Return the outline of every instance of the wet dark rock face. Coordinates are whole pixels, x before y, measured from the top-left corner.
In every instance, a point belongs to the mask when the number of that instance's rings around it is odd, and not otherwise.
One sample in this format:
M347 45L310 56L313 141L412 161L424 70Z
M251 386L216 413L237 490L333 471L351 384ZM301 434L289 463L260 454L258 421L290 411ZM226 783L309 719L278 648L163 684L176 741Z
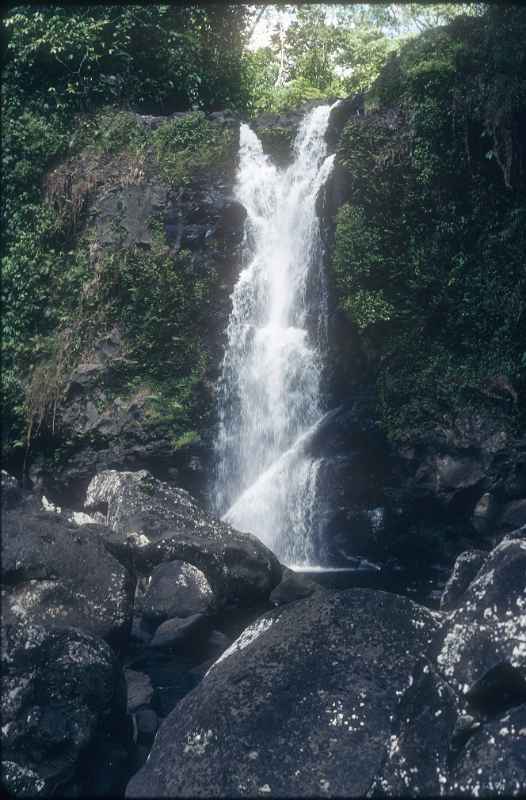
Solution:
M90 795L96 789L108 795L120 790L128 768L126 704L125 686L117 659L105 642L77 628L42 625L27 622L18 625L6 624L3 630L2 651L2 783L12 796Z
M4 507L2 517L2 755L2 783L14 796L122 796L126 781L145 761L159 723L182 697L194 688L215 659L230 645L232 636L266 608L269 593L281 577L281 565L258 541L225 527L204 512L187 492L154 480L147 472L96 475L87 502L90 514L57 509L45 499L22 490L12 475L2 474ZM132 555L144 551L144 530L151 536L164 531L163 524L176 535L183 530L187 549L217 578L212 587L203 572L186 561L169 557L181 544L171 542L156 569L156 556L142 560ZM232 603L247 605L239 622ZM231 605L223 614L218 611L226 602Z
M271 551L256 537L250 534L241 534L203 510L188 493L155 479L145 471L125 472L107 471L96 476L89 486L85 508L94 510L106 506L107 522L114 533L106 538L107 547L118 557L131 561L140 573L149 574L160 564L182 559L203 572L219 605L231 604L235 605L257 603L265 600L281 578L281 566Z
M520 794L526 789L526 765L524 760L526 547L520 528L485 555L459 558L445 593L449 613L432 611L400 595L374 589L334 590L268 562L264 546L212 519L185 491L157 481L145 472L96 475L85 503L90 515L43 509L39 497L23 491L7 476L2 585L7 619L2 638L2 781L15 796L123 796L157 796L252 796L266 793L290 796L431 796L481 793ZM181 550L194 556L192 565L182 557Z
M184 699L162 725L147 764L130 782L126 796L137 797L150 793L159 796L253 796L260 792L290 796L321 795L364 795L380 763L388 736L390 717L407 685L417 651L429 645L438 627L430 612L406 599L384 593L364 590L330 593L319 590L314 596L262 616L210 670L197 689Z
M44 511L29 513L16 508L4 514L2 520L2 616L5 624L56 624L76 626L115 645L121 644L127 640L132 618L134 580L130 571L108 552L104 545L99 526L82 529L64 520L60 515Z
M230 295L240 269L246 210L233 198L236 158L232 158L196 171L178 185L172 185L158 174L145 173L140 185L129 181L124 164L102 166L89 177L94 183L86 218L86 228L93 240L90 255L95 270L97 260L107 256L136 251L147 253L153 249L154 228L160 226L169 257L174 259L174 271L182 268L177 259L185 252L192 285L200 282L211 290L205 322L198 331L182 331L182 337L198 337L201 353L207 360L206 373L200 387L200 407L210 410L214 403L214 389L223 356L224 335L230 310ZM131 371L140 379L143 366L143 385L149 385L148 364L142 365L130 358L126 331L119 323L90 343L90 353L67 375L56 411L53 442L42 441L30 454L29 475L32 485L59 503L79 508L89 482L96 473L106 469L149 469L159 478L175 481L202 498L206 489L213 437L209 422L199 428L195 441L175 447L166 426L153 424L150 403L153 391L137 391L137 380L127 385L125 375ZM237 139L240 119L227 111L207 114L207 121L221 134ZM154 130L162 123L187 114L175 114L170 117L136 116L143 129ZM49 450L54 450L55 458L50 460ZM154 351L148 358L155 361Z

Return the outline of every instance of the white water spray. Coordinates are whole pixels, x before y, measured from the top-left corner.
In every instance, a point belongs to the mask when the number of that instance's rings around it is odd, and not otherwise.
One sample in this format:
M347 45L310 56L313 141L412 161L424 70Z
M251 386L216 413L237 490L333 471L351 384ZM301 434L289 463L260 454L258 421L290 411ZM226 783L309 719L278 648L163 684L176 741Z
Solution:
M327 307L318 219L314 208L318 191L329 175L334 156L326 157L325 133L331 108L319 105L304 118L295 142L293 164L286 170L278 170L264 154L259 139L247 125L241 125L239 169L235 196L247 209L245 240L247 261L232 295L233 308L227 330L227 344L219 393L219 434L217 442L218 467L215 502L224 519L236 528L254 533L286 563L312 563L316 503L318 463L305 451L305 440L322 415L320 400L321 355L326 335Z

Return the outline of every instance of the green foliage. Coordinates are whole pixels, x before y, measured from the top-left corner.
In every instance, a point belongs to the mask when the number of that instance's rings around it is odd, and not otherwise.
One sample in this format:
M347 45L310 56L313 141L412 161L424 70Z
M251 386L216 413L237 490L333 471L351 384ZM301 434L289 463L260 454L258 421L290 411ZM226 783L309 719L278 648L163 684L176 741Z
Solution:
M390 60L371 92L374 111L353 119L342 133L337 159L347 174L349 202L338 213L332 275L341 309L356 326L381 365L377 379L384 424L392 437L412 436L453 421L458 414L472 415L484 407L505 426L519 426L522 412L511 392L493 395L490 388L495 381L525 392L524 345L526 338L526 276L523 269L526 246L526 216L523 124L526 81L513 73L526 31L526 15L516 8L511 42L511 18L505 10L500 17L493 10L483 19L458 19L446 28L428 32L404 45L398 57ZM490 111L497 85L502 90L506 113L495 116ZM502 147L500 160L492 156L491 140L496 148L508 141L507 167ZM502 87L502 76L509 74L514 86L509 95ZM502 25L509 35L504 45Z
M96 294L91 301L94 305L102 303L112 321L121 323L129 345L131 358L139 359L143 367L143 373L157 379L163 378L168 370L178 373L189 373L198 356L196 337L192 334L197 319L201 319L206 305L208 284L196 278L192 269L191 254L186 250L173 255L167 247L161 232L157 231L154 237L152 247L147 251L139 248L119 249L116 253L108 254L99 269L99 286Z
M233 157L234 138L230 130L219 131L218 126L211 124L202 112L196 112L185 116L163 122L152 135L153 149L163 177L171 183L185 183L192 174L203 168L214 166L221 166L224 162Z
M30 364L48 360L47 377L52 380L60 332L70 325L84 327L78 307L88 275L87 245L77 240L90 177L86 174L84 191L71 198L66 190L68 175L54 197L57 202L46 201L42 189L51 166L88 149L95 156L113 156L124 153L136 159L145 155L147 133L130 110L146 113L168 113L196 108L208 110L227 107L244 111L249 100L243 74L243 40L247 9L233 6L74 6L14 6L4 18L4 56L2 90L2 161L3 173L2 218L4 236L2 296L3 376L3 441L12 444L23 439L24 396ZM157 131L158 168L173 180L183 179L206 163L219 163L231 151L227 135L206 137L209 128L197 117L186 132L185 146L177 138L186 122ZM76 330L74 340L79 345L88 335L87 331ZM180 155L168 152L172 144Z
M296 6L293 21L282 36L277 34L273 37L273 45L248 55L248 75L251 82L252 95L249 106L252 113L264 111L280 112L301 104L309 100L339 97L369 88L389 54L397 49L397 42L387 37L378 27L379 15L373 19L372 15L359 16L340 12L338 24L327 19L327 7L320 5Z

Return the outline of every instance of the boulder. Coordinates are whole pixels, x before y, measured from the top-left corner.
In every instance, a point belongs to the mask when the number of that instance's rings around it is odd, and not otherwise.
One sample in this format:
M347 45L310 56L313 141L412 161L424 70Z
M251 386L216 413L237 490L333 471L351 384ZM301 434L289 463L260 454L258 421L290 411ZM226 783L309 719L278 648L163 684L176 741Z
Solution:
M158 564L178 560L188 562L204 573L218 604L255 604L266 598L281 578L281 566L272 552L255 536L239 532L202 510L190 494L153 478L147 471L121 472L110 470L97 475L89 484L85 507L92 511L104 509L108 524L115 533L105 539L112 552L122 559L132 557L137 569L148 575ZM137 536L130 539L132 533Z
M479 571L488 555L488 553L480 550L470 550L462 553L457 557L451 574L443 591L440 602L440 610L449 611L457 606L463 594L466 590Z
M190 641L200 637L209 628L209 622L206 616L202 614L196 614L183 619L176 618L165 621L158 627L149 645L151 648L163 648L180 650L186 646Z
M473 526L478 533L483 536L489 533L494 524L499 508L499 504L493 494L486 492L479 498L475 506L472 517L472 522Z
M161 564L155 568L152 574L150 583L141 602L142 615L149 621L160 623L167 619L174 617L188 617L198 613L207 613L213 607L214 597L208 581L202 572L190 564L178 560Z
M526 792L526 704L512 709L506 714L487 723L471 737L459 757L452 771L446 787L446 793L454 796L485 797L524 796Z
M275 606L280 606L308 597L320 587L318 585L304 576L287 569L284 573L282 580L271 593L269 597L270 603Z
M127 713L132 713L142 706L149 704L153 696L153 688L149 676L143 673L130 669L125 669L124 674L126 682L127 696Z
M100 533L106 530L97 525L80 528L56 513L26 511L20 507L3 514L2 537L2 610L4 622L26 624L30 622L42 625L72 625L116 645L127 639L132 617L134 582L131 573L106 550Z
M2 640L2 783L11 796L51 796L59 789L68 797L67 787L79 781L86 795L92 790L102 763L94 758L94 752L103 747L108 753L119 742L126 744L125 710L126 706L124 684L120 668L109 646L103 641L75 628L51 628L29 623L22 625L4 625ZM91 777L85 784L81 777L88 764Z
M407 685L420 652L430 645L438 629L436 615L401 596L359 589L336 593L321 590L304 600L269 612L247 628L228 650L212 665L200 683L161 724L149 760L127 785L127 796L255 796L266 793L282 796L364 796L385 757L390 731L390 720Z
M382 768L374 783L371 795L395 797L420 795L430 797L439 796L448 775L449 746L458 716L459 706L457 696L442 678L437 674L428 660L424 658L416 669L414 682L406 691L396 712L387 754Z
M522 540L504 541L491 552L477 576L464 593L461 604L447 619L438 647L437 664L439 670L451 686L460 693L467 694L473 685L493 668L502 663L507 663L525 677L526 671L526 542Z
M526 524L508 533L504 536L504 540L507 541L515 539L526 539Z
M526 498L522 498L511 502L504 507L498 522L498 527L501 532L508 533L521 527L526 524Z
M140 707L135 714L135 719L137 730L138 741L142 743L151 744L159 725L159 720L157 715L154 710L148 707Z

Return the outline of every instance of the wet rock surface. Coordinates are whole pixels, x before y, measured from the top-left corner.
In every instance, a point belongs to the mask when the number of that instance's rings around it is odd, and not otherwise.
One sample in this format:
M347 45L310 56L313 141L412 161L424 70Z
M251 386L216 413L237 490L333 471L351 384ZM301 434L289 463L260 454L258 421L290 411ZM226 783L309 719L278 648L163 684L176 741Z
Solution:
M457 606L463 594L477 574L487 557L488 553L483 551L466 551L459 555L455 562L451 575L447 582L441 597L440 604L441 610L446 611L451 610Z
M255 536L238 532L219 520L206 513L188 493L155 479L147 471L125 472L108 471L95 476L88 489L86 507L89 511L105 507L107 523L115 533L107 538L107 546L121 559L131 558L137 569L145 574L151 574L155 567L164 562L186 561L204 573L218 604L256 604L265 600L281 578L281 566L271 551Z
M5 624L27 623L72 625L115 644L126 642L131 623L134 585L133 575L105 548L100 532L106 530L97 525L82 529L53 512L27 510L15 507L2 515L2 616Z
M2 779L4 787L15 796L49 796L59 791L67 796L78 791L86 795L102 782L108 792L120 790L124 773L117 768L108 771L108 759L123 763L127 758L127 727L124 683L117 660L107 643L75 628L49 628L30 623L25 625L4 625L2 642ZM83 771L89 767L89 780L83 780Z
M263 792L292 796L329 794L364 795L384 756L392 712L406 687L419 650L429 645L438 627L431 613L402 597L359 589L335 594L319 590L313 597L268 613L251 625L211 668L194 692L187 696L161 726L148 762L128 785L127 796L221 795L226 796L253 795Z
M437 661L439 670L451 686L460 693L467 693L475 682L500 663L505 662L518 671L522 676L526 675L526 566L526 542L516 540L502 543L491 552L477 576L463 595L461 604L448 618L438 650Z
M413 684L407 689L396 712L396 719L389 740L389 746L382 768L373 785L372 796L439 796L448 773L449 745L459 711L459 702L455 693L437 673L427 659L423 659L415 670Z
M189 564L179 561L173 561L157 566L152 573L148 587L140 605L142 616L149 621L161 622L172 617L188 617L198 613L205 613L212 609L214 604L214 595L205 576L201 571Z
M525 790L524 762L526 546L520 529L511 532L490 552L462 554L447 581L442 613L432 612L403 596L373 589L338 590L342 583L309 578L268 561L263 547L206 514L188 493L156 480L147 473L106 473L94 479L85 517L22 490L7 476L1 476L8 489L3 532L3 598L6 621L3 642L3 782L14 795L121 795L128 780L128 796L275 795L413 796L521 794ZM112 592L111 576L120 575L118 602ZM140 577L130 631L135 575ZM102 636L119 649L113 653Z
M469 739L454 768L448 781L446 793L455 796L481 797L510 796L524 796L526 789L526 704L511 710L505 715L486 724Z

